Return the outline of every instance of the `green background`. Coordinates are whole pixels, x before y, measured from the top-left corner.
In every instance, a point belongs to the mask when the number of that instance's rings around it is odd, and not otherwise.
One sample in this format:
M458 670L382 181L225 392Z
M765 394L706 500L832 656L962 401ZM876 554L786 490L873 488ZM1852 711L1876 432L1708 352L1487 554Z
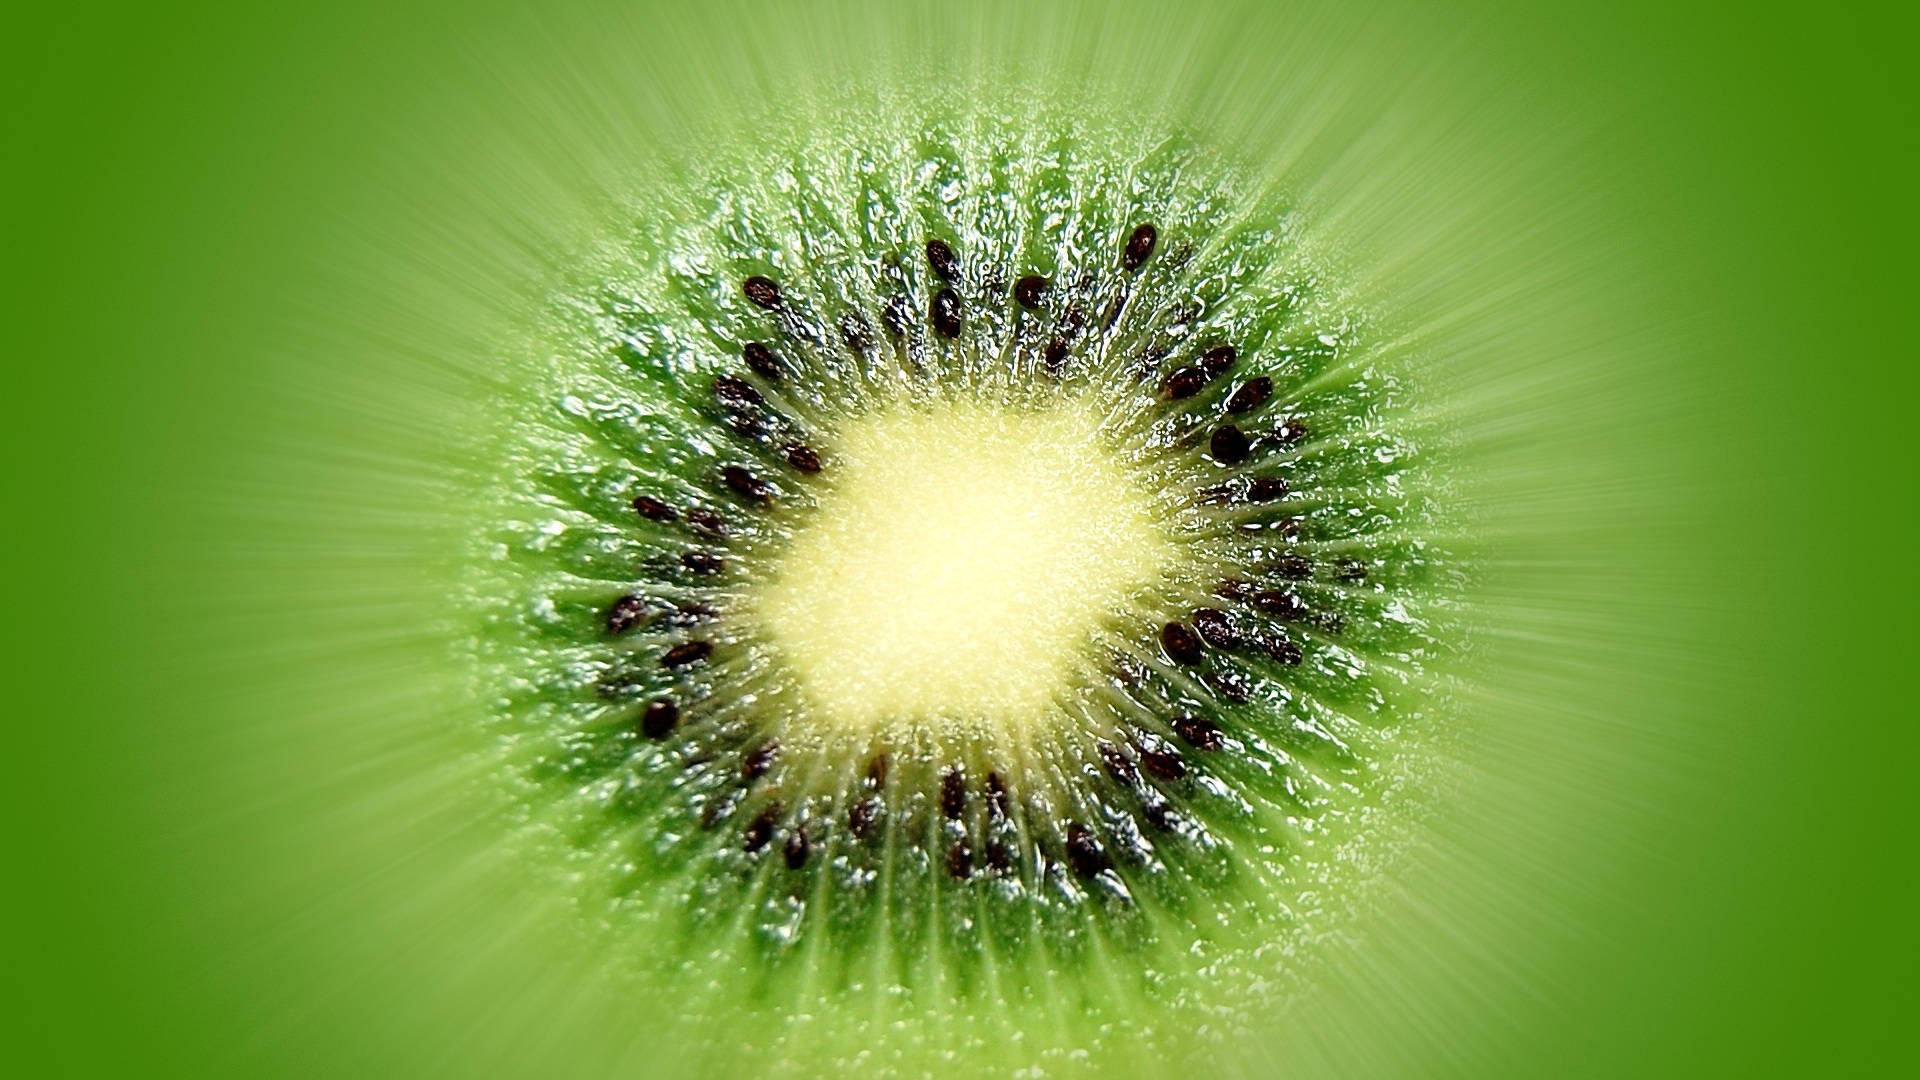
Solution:
M562 1020L538 950L489 947L498 913L443 878L485 831L461 819L450 758L462 714L444 621L473 405L499 383L488 341L502 301L565 247L582 204L632 165L697 148L703 127L749 100L910 58L962 76L981 55L1054 78L1128 82L1340 195L1366 266L1401 249L1424 317L1463 313L1439 340L1466 357L1446 389L1484 483L1473 492L1496 549L1479 780L1439 829L1448 839L1323 999L1246 1048L1255 1067L1408 1075L1909 1074L1920 954L1913 929L1913 377L1916 122L1910 18L1863 10L1655 4L1496 6L720 5L699 12L635 5L543 12L385 5L30 11L12 16L5 68L11 589L6 1004L0 1059L21 1075L540 1075L618 1061Z

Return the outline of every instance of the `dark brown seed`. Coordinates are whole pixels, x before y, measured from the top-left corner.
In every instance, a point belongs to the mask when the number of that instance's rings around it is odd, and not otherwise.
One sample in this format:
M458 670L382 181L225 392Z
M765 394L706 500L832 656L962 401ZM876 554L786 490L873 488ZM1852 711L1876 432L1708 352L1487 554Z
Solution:
M985 785L988 801L988 812L990 817L997 820L1006 818L1008 809L1008 792L1003 779L997 772L990 771L986 778Z
M894 294L888 298L883 309L883 318L890 332L897 337L904 336L911 324L911 307L909 299L905 294Z
M942 335L949 338L958 337L962 328L961 303L957 294L952 288L942 288L933 298L930 308L929 317L935 328Z
M1252 686L1248 679L1238 672L1224 670L1207 674L1204 678L1206 682L1220 697L1235 703L1245 703L1252 698Z
M713 620L718 616L717 610L710 605L698 602L688 602L671 606L655 620L660 625L674 627L684 627L696 625Z
M777 354L764 344L757 342L748 342L742 349L743 358L749 368L757 374L769 380L779 380L784 373L784 368Z
M1240 646L1243 640L1225 612L1215 608L1202 608L1195 611L1191 620L1200 637L1209 645L1222 650L1231 650Z
M620 596L610 607L605 618L606 631L611 635L619 635L629 630L640 621L646 610L646 602L640 597L633 595Z
M1109 742L1102 741L1098 745L1098 752L1107 771L1114 779L1128 786L1132 786L1137 783L1138 776L1132 761L1120 748Z
M645 519L657 522L672 522L678 520L679 514L672 506L656 498L648 496L637 496L632 503L634 509Z
M1296 620L1306 615L1306 605L1299 596L1290 592L1275 590L1267 590L1256 593L1251 599L1252 606L1267 614L1286 621Z
M885 753L874 756L869 762L867 772L867 780L870 786L876 789L884 786L889 771L889 758Z
M756 502L767 502L771 497L773 489L770 484L743 467L737 466L725 466L722 471L722 480L731 489L742 496Z
M729 529L723 518L716 512L710 509L695 507L688 510L686 516L689 524L698 530L714 537L723 537L729 534Z
M680 716L679 708L673 701L666 699L658 699L648 704L644 712L641 725L643 734L652 739L662 739L677 726Z
M843 340L849 349L856 353L864 353L871 345L871 329L865 319L856 312L848 312L841 317L838 324Z
M1308 429L1303 421L1296 419L1287 419L1273 429L1272 437L1281 445L1290 445L1304 439L1308 433Z
M1003 874L1012 869L1013 862L1012 852L1005 844L998 840L992 840L987 844L985 852L985 860L988 867L996 873Z
M858 838L866 839L884 814L884 804L877 798L868 798L853 804L849 811L848 823L850 831Z
M1337 576L1340 580L1348 582L1362 582L1368 577L1368 568L1365 563L1357 560L1345 559L1338 564Z
M1232 345L1221 345L1208 350L1204 353L1199 362L1200 367L1209 380L1217 379L1233 367L1237 360L1237 352Z
M1032 274L1021 277L1014 285L1014 297L1021 307L1030 310L1038 309L1044 302L1050 289L1050 284L1044 276Z
M1054 337L1048 343L1043 352L1043 359L1050 373L1058 374L1064 367L1069 355L1070 350L1067 341L1060 337Z
M1262 649L1273 659L1286 666L1297 666L1302 662L1303 654L1299 646L1285 636L1277 634L1263 637L1260 642Z
M1197 367L1188 366L1177 369L1169 374L1163 384L1162 391L1169 400L1180 400L1192 397L1204 387L1207 380L1204 372Z
M1204 657L1200 639L1184 623L1170 622L1163 627L1160 637L1161 644L1167 655L1178 664L1189 666L1198 665Z
M926 245L926 253L929 263L937 277L944 282L952 283L958 280L959 269L956 256L951 247L944 241L936 238L928 241Z
M1083 878L1091 878L1111 868L1111 863L1095 839L1092 831L1087 825L1077 822L1069 823L1065 852L1068 863L1075 874Z
M971 877L973 867L971 851L964 842L955 844L949 849L946 859L946 867L950 876L956 879L965 880Z
M1276 571L1283 577L1293 580L1304 580L1312 577L1313 569L1311 561L1305 557L1294 555L1282 557L1275 565Z
M744 409L757 407L764 403L762 395L749 383L737 377L724 375L716 378L713 382L714 393L722 405L730 409Z
M1214 431L1211 437L1209 447L1212 457L1218 462L1229 465L1242 463L1249 457L1250 445L1242 430L1232 425L1223 425Z
M712 643L705 641L692 641L675 646L667 651L662 657L661 663L666 668L676 670L687 668L706 660L711 655L713 648Z
M780 307L782 299L779 287L775 282L765 276L755 275L746 279L743 285L744 294L749 301L760 308L771 310Z
M1176 781L1185 777L1187 768L1177 752L1170 749L1155 747L1141 749L1141 764L1153 776L1166 781Z
M1273 392L1273 383L1270 377L1261 376L1244 383L1231 397L1227 404L1227 410L1231 413L1239 414L1253 411L1269 400Z
M822 470L822 462L818 452L807 446L796 444L785 448L784 455L789 464L802 473L814 474Z
M807 863L810 853L810 843L804 830L797 828L789 836L784 846L783 853L785 864L791 870L801 870Z
M964 772L958 768L949 769L943 776L940 793L940 804L943 815L949 819L957 819L964 813L966 793Z
M1084 308L1078 303L1071 304L1062 316L1059 323L1059 333L1061 337L1070 341L1078 335L1084 327L1086 322L1086 316Z
M1248 489L1247 496L1248 501L1256 503L1266 503L1283 499L1289 492L1289 487L1284 479L1277 477L1260 477L1253 480Z
M694 550L683 553L680 560L683 566L692 573L707 575L719 574L724 568L724 559L720 556L710 552Z
M1212 751L1220 749L1223 744L1223 738L1220 730L1216 724L1204 718L1192 716L1183 716L1173 719L1172 726L1183 741L1201 750Z
M1141 224L1134 229L1127 240L1123 252L1122 264L1127 271L1137 271L1152 254L1157 238L1157 231L1152 224Z
M755 853L764 848L771 840L777 823L782 811L781 805L776 802L766 807L747 827L743 835L743 850L749 853Z
M1243 601L1249 599L1256 591L1253 585L1243 580L1229 579L1221 582L1215 587L1215 594L1223 598Z
M1169 805L1162 801L1154 800L1143 804L1143 816L1151 826L1162 831L1170 831L1178 821Z
M770 740L749 751L742 760L741 773L743 781L751 781L766 775L778 761L780 756L780 746L778 742Z

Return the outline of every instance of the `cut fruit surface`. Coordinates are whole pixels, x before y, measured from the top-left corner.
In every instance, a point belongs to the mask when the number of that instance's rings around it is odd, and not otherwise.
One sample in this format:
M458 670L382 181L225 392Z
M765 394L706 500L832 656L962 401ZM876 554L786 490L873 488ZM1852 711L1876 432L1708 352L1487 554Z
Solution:
M780 658L792 667L819 723L899 738L921 724L1002 727L1024 739L1027 725L1054 723L1061 688L1084 684L1098 630L1161 578L1174 547L1165 526L1151 512L1148 492L1100 439L1097 417L1085 401L1069 400L1044 410L995 407L968 401L888 408L849 423L835 442L833 481L752 604Z

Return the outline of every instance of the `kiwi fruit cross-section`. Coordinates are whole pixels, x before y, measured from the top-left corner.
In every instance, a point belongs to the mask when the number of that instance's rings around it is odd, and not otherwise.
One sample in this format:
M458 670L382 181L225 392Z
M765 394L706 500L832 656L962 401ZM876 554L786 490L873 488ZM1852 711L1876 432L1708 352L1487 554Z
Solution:
M1446 503L1404 400L1404 376L1369 330L1369 307L1315 256L1279 187L1179 133L1029 106L958 116L927 107L759 132L749 146L712 152L614 215L536 320L540 388L503 411L504 454L476 594L486 614L480 655L498 756L522 820L583 906L627 936L638 962L685 973L685 992L797 1011L831 995L867 995L876 1012L1044 994L1038 1016L1096 1016L1117 1001L1233 1009L1284 963L1272 950L1334 915L1349 848L1394 797L1405 745L1423 725L1456 569L1429 540Z

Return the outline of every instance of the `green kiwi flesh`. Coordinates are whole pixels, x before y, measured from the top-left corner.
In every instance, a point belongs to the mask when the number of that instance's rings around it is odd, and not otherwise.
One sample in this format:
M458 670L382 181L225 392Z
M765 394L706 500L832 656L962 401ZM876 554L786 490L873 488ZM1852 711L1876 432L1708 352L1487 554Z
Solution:
M478 656L497 761L521 820L578 904L609 928L617 961L674 982L714 1045L773 1061L795 1039L838 1040L849 1063L907 1037L964 1047L1011 1036L1058 1055L1170 1024L1231 1035L1236 1018L1276 990L1296 945L1331 929L1366 835L1405 779L1400 762L1427 709L1454 572L1430 538L1443 505L1395 368L1370 343L1366 306L1327 271L1281 193L1189 138L1032 106L1016 110L842 118L841 130L769 132L752 147L711 152L682 178L613 215L602 241L555 292L537 331L542 386L502 410L507 445L474 587L484 622ZM1066 647L1058 688L1014 730L955 702L851 726L795 661L767 601L849 484L844 443L862 426L959 410L1035 418L1066 409L1091 419L1104 464L1125 475L1164 553ZM1068 539L1067 555L1100 565L1116 555Z

